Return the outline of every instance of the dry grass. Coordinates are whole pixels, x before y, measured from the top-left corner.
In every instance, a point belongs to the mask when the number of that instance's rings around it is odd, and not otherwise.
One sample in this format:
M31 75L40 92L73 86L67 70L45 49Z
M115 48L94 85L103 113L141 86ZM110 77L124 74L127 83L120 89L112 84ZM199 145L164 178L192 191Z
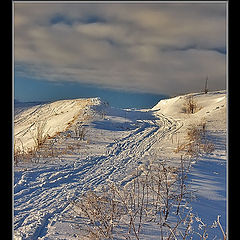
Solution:
M113 183L104 188L99 191L88 191L76 201L72 203L76 213L85 219L81 230L87 233L88 239L114 239L114 236L122 236L128 239L140 239L145 225L147 223L155 224L159 226L161 239L167 236L170 239L181 232L183 236L188 234L190 227L186 223L189 221L190 215L186 215L183 210L183 206L189 193L185 185L186 173L188 169L182 158L182 165L178 168L168 166L164 163L160 163L156 166L151 166L141 173L137 168L133 176L133 180L123 187ZM168 223L169 216L175 219L175 222ZM185 228L184 232L179 228L186 224Z
M41 159L45 159L46 161L62 155L65 149L61 149L56 146L57 142L55 138L51 138L47 137L43 142L42 141L38 143L42 143L40 144L31 148L24 147L24 145L16 147L16 141L15 139L14 148L14 164L16 167L20 163L39 163Z
M206 133L206 122L204 121L199 124L194 124L190 125L187 129L187 133L185 139L183 143L178 142L177 148L175 150L176 153L183 152L187 155L194 156L196 157L203 153L207 153L208 154L214 151L215 147L214 143L210 142L212 141L207 140Z
M50 129L46 130L47 121L45 120L46 121L41 121L36 123L36 129L35 133L36 134L32 133L32 137L34 141L35 145L34 148L39 149L45 142L49 137L48 132L49 130Z
M206 239L209 231L214 231L213 227L220 229L224 240L226 239L226 234L220 222L219 218L210 226L206 225L200 218L194 215L189 207L188 202L191 200L192 194L185 184L190 165L188 157L184 159L181 155L181 163L179 167L171 167L162 162L156 166L151 165L142 172L137 169L133 175L134 179L125 186L120 186L114 183L109 184L100 190L88 191L72 203L75 214L75 219L82 219L78 227L84 235L85 239L96 239L100 240L111 239L116 239L116 236L121 239L141 239L144 233L145 227L150 225L153 229L158 229L158 239L178 240L195 239L195 238ZM202 226L198 229L193 229L194 223Z
M74 130L75 136L79 138L79 140L84 140L88 131L86 126L85 126L81 124L76 124L74 128Z
M51 138L48 133L49 129L46 128L47 124L47 120L43 121L35 122L36 127L34 131L29 128L29 132L30 132L35 145L31 148L26 148L22 142L21 139L17 139L20 143L17 148L16 138L14 144L14 165L17 166L21 162L30 162L39 163L42 159L46 162L56 157L60 158L62 156L70 151L76 151L79 147L79 141L76 141L66 145L65 147L57 147L57 140L62 132L56 132ZM88 129L84 124L88 121L92 119L92 116L85 114L82 118L80 124L76 124L73 131L78 139L79 140L85 140ZM74 121L76 121L77 117L82 114L81 110L80 113L70 122L69 122L67 127L65 131L71 127ZM72 137L71 130L64 138ZM86 142L89 143L90 139Z
M185 99L184 104L182 110L185 113L189 114L193 114L200 110L201 109L201 105L200 107L197 102L193 97L192 95L188 95L190 96L185 96Z

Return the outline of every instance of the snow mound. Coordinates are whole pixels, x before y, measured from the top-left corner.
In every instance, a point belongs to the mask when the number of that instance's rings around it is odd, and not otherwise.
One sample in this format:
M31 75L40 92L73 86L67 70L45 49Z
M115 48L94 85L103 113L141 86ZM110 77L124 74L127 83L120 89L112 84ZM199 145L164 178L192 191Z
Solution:
M43 128L43 134L49 138L54 136L61 132L66 131L76 120L80 118L84 118L84 115L93 116L96 112L101 111L107 107L107 103L103 101L99 98L86 98L88 99L83 99L61 100L50 103L37 105L26 109L15 115L14 122L14 130L15 148L19 148L22 150L29 150L35 145L34 138L36 138L37 132L39 128Z
M156 114L160 113L169 116L185 121L194 121L194 122L202 120L206 120L210 123L208 125L218 124L217 128L226 128L226 109L227 101L226 90L219 91L209 92L207 94L203 93L193 93L179 96L159 101L152 109ZM196 111L192 114L186 114L184 111L184 105L188 96L192 96L197 106Z

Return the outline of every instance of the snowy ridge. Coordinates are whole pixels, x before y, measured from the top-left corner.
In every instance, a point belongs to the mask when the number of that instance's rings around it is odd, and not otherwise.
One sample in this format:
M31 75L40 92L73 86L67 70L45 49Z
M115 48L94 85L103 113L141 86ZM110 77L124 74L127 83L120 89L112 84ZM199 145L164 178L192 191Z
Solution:
M169 164L179 164L179 156L172 150L176 149L177 141L185 136L187 127L192 123L197 123L205 119L210 138L215 139L216 149L209 158L213 160L211 164L220 163L219 167L213 170L216 179L209 175L209 171L200 174L200 168L196 168L193 172L193 188L208 188L208 193L200 190L199 195L202 199L225 201L223 186L218 181L226 179L222 169L226 164L226 118L226 91L219 91L206 94L195 92L194 97L201 109L193 114L186 114L182 112L185 95L160 101L156 106L151 109L137 110L113 108L99 98L66 100L35 106L21 112L15 116L15 138L20 140L17 146L24 144L25 149L34 143L31 139L38 122L47 120L45 128L51 139L55 139L55 148L67 150L58 157L43 158L39 163L24 162L15 167L14 178L14 233L15 239L47 240L64 239L81 239L80 231L75 227L74 214L71 208L71 202L87 190L91 189L100 188L110 181L118 182L119 184L124 185L131 181L132 172L137 166L144 171L144 167L153 162L158 158L168 160ZM86 136L82 140L75 136L74 129L80 122L86 129ZM145 239L156 239L154 232ZM202 180L202 176L209 177Z
M55 136L57 134L66 130L74 123L76 119L85 114L93 114L96 110L104 109L105 103L99 98L92 98L88 99L81 99L65 100L61 100L51 103L43 104L31 107L24 111L22 111L18 114L15 115L14 124L15 148L24 149L26 151L33 148L35 144L34 139L37 130L38 124L44 124L44 133L51 137Z
M174 116L182 117L187 116L183 113L182 109L184 102L185 98L191 96L196 100L197 104L201 107L200 111L198 111L197 115L203 115L203 111L207 112L207 110L211 111L218 106L221 106L226 104L226 92L227 91L224 90L220 91L210 92L206 94L200 93L193 93L175 97L169 99L165 99L160 101L151 109L156 110L157 110L164 114Z
M96 114L101 114L102 112L102 114L106 112L108 107L109 107L109 104L101 99L100 97L95 97L97 98L91 98L91 104L87 105L84 109L84 113L87 114L89 114L93 116Z

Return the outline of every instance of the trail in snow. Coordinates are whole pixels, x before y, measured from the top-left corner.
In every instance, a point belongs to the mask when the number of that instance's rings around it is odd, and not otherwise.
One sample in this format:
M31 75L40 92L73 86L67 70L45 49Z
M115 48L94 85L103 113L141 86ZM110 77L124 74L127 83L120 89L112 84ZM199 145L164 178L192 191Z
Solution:
M147 165L153 161L155 156L169 159L173 165L175 160L173 151L178 141L177 135L183 136L187 125L193 119L178 117L183 115L176 112L176 102L180 106L181 97L163 101L151 110L122 110L98 105L88 106L89 102L98 103L98 99L84 102L67 100L62 104L58 102L47 105L38 106L22 112L15 119L15 124L18 125L16 136L22 135L30 143L27 133L37 119L49 119L48 123L52 130L51 134L54 135L54 131L60 131L54 138L56 142L56 147L69 149L63 156L46 159L37 164L33 163L22 163L19 167L15 167L14 180L14 233L16 239L77 239L77 235L69 227L70 223L64 222L64 215L71 210L71 201L75 200L78 196L88 190L103 186L110 180L124 185L131 181L131 177L134 170L141 165ZM219 119L223 116L221 111L223 103L222 92L219 97L210 94L206 96L206 102L210 100L215 104L212 110L208 105L201 110L205 115L199 115L196 119L201 120L202 116L211 116L209 123L215 127L216 123L213 113L217 112ZM87 120L84 125L88 131L86 139L81 142L74 134L75 124L83 121L85 115L94 116L91 120ZM200 180L200 171L197 166L192 175L193 188L209 186L211 176L206 180L206 173ZM221 158L225 160L227 155L221 151L225 148L219 144L219 150L215 154L221 154ZM201 104L205 106L204 98L200 95ZM66 226L66 233L59 233ZM216 188L216 183L213 183L212 189ZM101 113L105 116L100 117ZM216 159L220 157L215 155Z
M21 236L25 239L36 239L44 234L51 223L56 220L57 216L66 210L71 200L83 192L89 189L94 188L104 183L108 180L126 183L131 172L143 159L145 154L148 152L153 154L155 144L159 144L166 136L171 134L182 126L178 122L163 115L154 115L150 112L138 112L141 118L136 120L136 114L132 113L133 118L129 120L133 123L136 129L129 131L125 131L125 136L107 144L105 147L105 152L100 156L89 156L85 158L80 158L79 155L72 155L72 159L67 160L62 163L57 162L52 164L41 165L37 165L26 170L18 171L15 173L14 194L14 210L15 220L14 227L16 232L22 232ZM132 114L128 112L130 118ZM95 133L100 130L95 129Z

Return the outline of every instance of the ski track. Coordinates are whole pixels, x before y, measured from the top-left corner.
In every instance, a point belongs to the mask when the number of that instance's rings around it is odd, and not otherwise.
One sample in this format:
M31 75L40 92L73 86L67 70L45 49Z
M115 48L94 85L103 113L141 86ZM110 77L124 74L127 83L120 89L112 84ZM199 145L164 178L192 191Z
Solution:
M136 120L135 122L138 127L134 130L130 131L128 135L108 144L106 154L101 156L90 156L84 159L75 156L71 162L61 165L61 163L37 165L26 170L15 172L14 181L14 212L15 218L14 225L14 229L16 233L21 235L22 239L44 239L48 229L69 207L72 200L76 198L85 191L105 184L107 180L116 181L121 184L125 184L132 179L122 179L123 175L128 178L133 168L139 165L146 152L154 151L153 147L157 143L161 142L165 138L173 134L182 127L182 123L162 114L154 115L151 113L143 113L152 120ZM42 107L40 105L35 111Z

